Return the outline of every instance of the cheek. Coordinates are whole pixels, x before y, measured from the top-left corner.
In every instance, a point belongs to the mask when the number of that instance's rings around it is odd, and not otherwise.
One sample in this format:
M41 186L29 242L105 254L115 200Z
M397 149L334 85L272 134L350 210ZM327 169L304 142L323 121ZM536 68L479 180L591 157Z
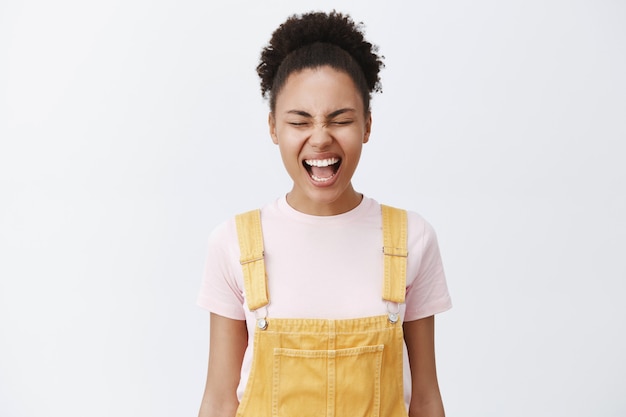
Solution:
M286 131L281 129L280 134L275 136L275 143L277 143L281 149L281 152L290 153L299 152L304 145L307 139L307 134L303 132L291 130Z
M278 144L282 159L287 164L296 164L298 159L299 153L299 146L293 141L286 140L282 137Z
M358 157L361 153L364 142L366 136L362 134L351 135L350 139L344 142L345 143L344 150L351 155Z

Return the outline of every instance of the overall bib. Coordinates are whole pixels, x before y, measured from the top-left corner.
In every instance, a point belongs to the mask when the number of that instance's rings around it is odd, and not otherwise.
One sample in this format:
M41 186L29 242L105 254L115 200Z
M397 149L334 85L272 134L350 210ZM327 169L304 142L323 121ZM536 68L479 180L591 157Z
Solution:
M405 211L382 205L384 270L382 298L387 302L387 311L378 316L354 319L329 320L321 319L288 319L268 318L265 313L269 298L263 251L263 239L259 209L239 215L236 219L244 281L244 288L249 309L257 314L251 372L236 416L243 417L408 417L403 395L403 332L397 306L405 301L407 245L407 219Z

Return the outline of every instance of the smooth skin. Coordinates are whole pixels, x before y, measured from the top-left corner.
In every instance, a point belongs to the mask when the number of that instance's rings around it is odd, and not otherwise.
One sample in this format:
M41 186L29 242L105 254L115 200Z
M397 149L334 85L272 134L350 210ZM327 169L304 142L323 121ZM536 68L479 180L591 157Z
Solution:
M240 373L247 342L248 334L245 321L231 319L212 313L210 319L210 336L208 369L205 389L198 417L234 417L239 403L236 393L240 378Z
M306 214L319 215L334 215L346 212L356 207L362 199L362 195L354 190L351 183L352 177L358 165L363 144L369 140L372 119L370 113L365 110L361 96L350 76L327 66L319 68L307 69L291 74L277 98L274 112L269 115L270 134L274 143L278 145L284 165L293 182L293 187L287 195L287 202L295 209ZM330 181L323 182L315 181L304 166L305 160L322 160L335 157L341 161L339 169Z
M409 417L445 417L445 414L437 378L435 355L435 345L434 336L435 320L433 316L417 320L405 322L403 326L404 337L408 353L411 372L412 386L412 395L409 410Z
M295 209L306 214L319 215L334 215L346 212L356 207L362 199L362 195L354 190L351 180L359 161L363 144L369 140L372 120L370 113L364 109L362 98L349 75L327 66L313 69L307 69L291 74L277 98L275 111L268 116L269 128L272 141L279 146L284 165L293 182L293 187L287 195L287 202ZM209 359L206 385L198 417L234 417L239 404L236 394L244 353L247 346L248 335L245 321L230 319L211 313ZM434 334L434 316L404 323L403 327L412 376L412 398L409 411L409 417L445 417L444 410L438 385L435 361ZM306 160L324 160L335 158L341 160L340 166L331 179L324 181L313 179L304 164Z

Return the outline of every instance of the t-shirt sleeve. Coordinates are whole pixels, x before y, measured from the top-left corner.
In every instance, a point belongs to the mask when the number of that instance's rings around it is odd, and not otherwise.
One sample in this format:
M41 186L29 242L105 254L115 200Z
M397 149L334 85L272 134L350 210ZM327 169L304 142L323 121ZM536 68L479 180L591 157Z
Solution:
M405 321L411 321L437 314L447 310L452 307L436 234L431 225L415 213L409 213L409 254L407 272L412 275L407 276L407 287Z
M199 306L213 313L229 318L239 320L245 320L243 289L241 284L242 280L239 265L239 254L234 218L218 226L209 237L207 254L201 286L197 301Z

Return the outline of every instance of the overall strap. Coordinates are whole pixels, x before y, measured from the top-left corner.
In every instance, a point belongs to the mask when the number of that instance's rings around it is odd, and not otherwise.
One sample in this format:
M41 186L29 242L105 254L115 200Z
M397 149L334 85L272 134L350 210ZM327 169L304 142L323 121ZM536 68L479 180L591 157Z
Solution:
M408 252L407 247L407 211L387 206L381 205L382 211L382 217L384 265L384 278L383 299L389 301L401 304L405 302L406 284L406 273Z
M251 312L269 304L269 298L268 293L264 260L264 251L261 224L260 210L256 209L236 216L236 222L240 251L241 253L240 262L242 266L244 281L244 288L247 300L247 305Z

